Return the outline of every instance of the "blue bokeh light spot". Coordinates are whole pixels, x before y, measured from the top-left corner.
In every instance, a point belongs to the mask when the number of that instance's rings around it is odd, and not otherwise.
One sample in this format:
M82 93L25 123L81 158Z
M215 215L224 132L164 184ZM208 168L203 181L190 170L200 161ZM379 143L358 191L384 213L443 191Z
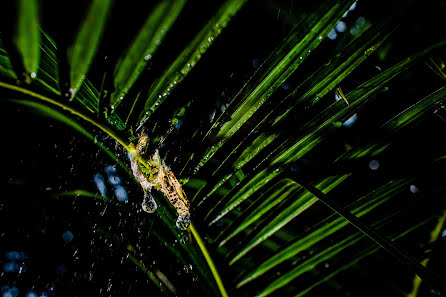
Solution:
M120 185L122 183L121 178L115 175L109 175L109 178L108 179L109 183L115 186L116 185Z
M68 230L66 231L62 234L62 236L63 240L67 243L71 242L73 240L73 236L74 237L72 232Z
M29 291L28 293L27 291L26 297L38 297L37 293L33 292L34 291Z
M106 189L105 180L102 174L98 173L94 175L94 182L96 186L96 187L102 196L106 196Z
M24 260L25 256L24 252L12 251L7 251L5 255L7 259L12 260Z
M410 191L415 194L419 192L419 188L418 187L414 185L410 185Z
M335 29L332 29L328 35L326 36L331 40L335 40L337 38L337 34Z
M289 90L291 88L289 84L285 82L281 85L282 89L286 90Z
M374 171L378 170L380 166L379 162L376 160L371 160L369 163L369 168Z
M342 21L340 21L335 27L336 31L341 32L341 33L346 31L347 27L346 23Z
M116 173L117 173L117 171L116 166L112 165L108 165L104 168L104 172L108 175L112 175Z
M177 124L175 125L175 129L178 130L180 129L183 123L183 120L179 119L181 120L178 120Z
M260 60L258 58L254 58L252 61L252 65L255 69L259 67L260 65Z
M114 188L115 197L116 197L118 201L123 202L127 202L128 200L128 196L127 192L123 186L119 185Z
M2 296L3 297L17 297L19 293L19 292L18 288L13 286L14 287L4 286L1 288Z
M13 261L9 262L4 263L3 267L3 271L6 272L15 272L19 271L20 267L21 266L17 263Z

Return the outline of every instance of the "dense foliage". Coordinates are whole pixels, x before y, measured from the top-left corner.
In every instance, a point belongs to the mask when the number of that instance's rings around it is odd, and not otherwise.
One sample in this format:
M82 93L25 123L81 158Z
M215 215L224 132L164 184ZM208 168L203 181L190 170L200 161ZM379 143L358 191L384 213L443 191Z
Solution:
M386 294L412 296L446 295L443 279L446 210L444 181L446 146L442 132L446 127L446 74L443 60L446 40L442 19L446 11L445 0L422 3L415 1L274 1L223 0L215 1L158 0L148 3L100 0L86 1L19 0L3 5L0 44L0 114L5 150L1 177L5 193L0 201L0 264L4 265L0 278L3 296L32 293L66 296L90 295L137 296L146 291L153 295L214 296L372 296ZM175 227L177 212L162 193L152 190L159 207L152 215L141 210L143 191L129 168L128 149L142 135L148 135L150 154L157 149L181 183L190 201L192 225L185 231Z

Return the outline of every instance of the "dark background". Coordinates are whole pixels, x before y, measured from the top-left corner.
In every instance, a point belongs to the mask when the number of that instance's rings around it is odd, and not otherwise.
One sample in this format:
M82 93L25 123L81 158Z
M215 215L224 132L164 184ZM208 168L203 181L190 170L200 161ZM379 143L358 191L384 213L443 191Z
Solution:
M164 245L181 243L159 241L148 230L148 223L157 226L156 220L142 212L130 217L142 198L142 191L118 167L118 172L129 194L129 204L114 202L105 205L88 198L52 197L57 192L80 189L96 192L92 176L98 172L105 176L104 167L114 163L93 144L65 126L37 115L15 105L1 104L0 125L2 134L0 220L0 267L12 261L5 256L8 251L24 252L25 259L15 261L22 271L0 272L0 286L16 286L23 297L29 291L60 296L140 296L141 292L149 296L157 296L158 290L136 266L125 258L125 244L133 244L144 256L144 262L161 271L174 283L182 296L194 296L198 292L196 275L182 263L172 258ZM317 1L284 1L250 1L239 13L190 74L147 123L147 128L157 123L156 133L163 135L171 126L165 115L170 115L173 107L192 102L180 128L169 136L162 150L175 173L184 160L172 158L180 152L186 154L198 148L197 144L188 142L191 133L209 124L209 116L232 98L260 64L291 29L298 13L310 11L317 5ZM359 1L356 8L343 20L351 29L360 16L368 22L377 23L393 20L397 29L390 39L341 84L345 94L361 83L404 58L445 37L444 20L446 9L445 1ZM446 83L421 62L416 67L394 79L387 92L381 94L365 113L358 113L358 119L352 128L343 128L320 148L306 156L309 174L317 174L315 168L324 168L324 161L347 143L354 146L378 140L377 127L402 110L441 87ZM403 137L395 140L395 146L380 159L381 168L378 174L367 170L368 160L347 169L367 177L369 187L395 176L416 176L420 191L416 199L428 199L432 188L439 189L444 181L444 166L431 164L432 158L446 152L444 137L445 121L433 114ZM377 253L378 261L366 260L361 269L347 271L337 278L333 286L323 286L312 294L333 294L337 296L369 296L382 293L392 287L393 292L400 290L413 277L385 253ZM135 34L153 4L145 4L135 1L116 1L96 59L87 78L98 85L104 71L108 71ZM158 50L139 84L151 81L173 60L218 8L221 1L190 1ZM89 1L42 1L41 12L42 26L55 40L62 50L70 43ZM304 63L270 99L273 105L344 46L348 30L333 40L326 39L312 55L309 63ZM443 253L445 242L441 238L433 247L430 268L440 272L446 263ZM3 17L2 38L7 38L13 14ZM127 162L124 152L109 141L121 159ZM73 232L73 241L65 242L62 236L67 231ZM418 296L428 296L437 294L424 287ZM344 191L357 191L354 184ZM221 268L224 276L231 277L229 272ZM445 59L444 51L434 54ZM408 242L406 249L411 250L414 243ZM108 191L112 197L112 186L107 184ZM419 212L433 211L427 206ZM106 139L98 130L99 139ZM367 186L358 182L357 187ZM403 280L397 279L400 272ZM206 172L200 174L206 178Z

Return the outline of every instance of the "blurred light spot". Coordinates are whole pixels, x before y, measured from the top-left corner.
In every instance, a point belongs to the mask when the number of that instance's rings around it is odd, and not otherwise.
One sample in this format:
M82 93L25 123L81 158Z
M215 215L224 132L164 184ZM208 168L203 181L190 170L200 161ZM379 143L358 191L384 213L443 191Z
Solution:
M6 256L7 259L12 260L24 260L25 256L24 252L12 251L8 251L5 256Z
M112 175L116 173L117 173L117 171L116 166L112 165L108 165L104 168L104 172L108 175Z
M358 117L358 116L356 113L354 114L342 124L344 127L349 128L353 126L353 125L356 121Z
M14 287L4 286L1 288L2 296L3 297L17 297L19 293L19 292L18 288L13 286Z
M62 275L66 273L67 271L67 269L65 265L61 264L62 265L58 265L56 268L56 272L58 275Z
M10 262L8 262L3 265L3 271L6 272L17 272L19 269L20 267L21 266L13 261Z
M94 175L94 182L97 188L102 196L106 196L106 187L104 177L99 173L98 173Z
M446 237L446 229L444 229L441 234L441 237Z
M378 161L376 160L371 160L369 163L369 167L370 169L375 171L378 170L380 165Z
M356 21L356 25L359 29L361 27L365 24L365 20L364 17L359 17Z
M227 108L225 104L222 104L220 107L221 112L224 112L226 109Z
M335 30L336 29L332 29L328 35L326 36L331 40L333 40L337 38L337 34Z
M336 31L341 32L345 32L347 28L347 26L345 22L341 21L335 26Z
M184 122L180 119L179 121L178 119L178 123L175 125L175 129L178 130L180 129L183 123Z
M352 11L356 9L357 1L355 1L351 6L349 9L349 11Z
M288 83L284 82L281 86L284 90L289 90L290 89L290 85Z
M359 29L355 26L356 27L352 27L350 30L350 34L354 36L358 34L359 33Z
M40 292L42 293L38 296L41 297L48 297L49 296L48 293L44 292Z
M419 191L418 187L414 185L410 185L410 191L415 194L416 193L420 192Z
M260 65L260 60L256 58L255 57L252 61L252 65L256 70Z
M72 241L73 239L73 233L71 231L67 230L68 231L65 231L62 235L63 240L67 243Z
M38 297L37 293L33 292L34 291L29 291L28 293L27 291L26 297Z
M120 180L122 179L115 175L109 175L108 181L109 179L110 184L115 185L120 185L122 181Z
M128 200L128 195L124 187L120 185L119 185L114 188L115 197L116 197L118 201L123 202L127 202Z

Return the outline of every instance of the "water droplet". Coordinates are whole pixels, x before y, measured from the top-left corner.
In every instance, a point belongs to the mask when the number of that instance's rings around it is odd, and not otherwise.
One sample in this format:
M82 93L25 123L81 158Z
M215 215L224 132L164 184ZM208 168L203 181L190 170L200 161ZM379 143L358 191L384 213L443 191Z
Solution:
M320 37L317 39L321 40L322 38L322 36L318 36Z
M349 11L352 11L356 9L357 1L355 1L351 6L349 9Z
M31 78L36 78L36 74L37 73L33 72L30 74Z
M146 61L150 60L152 57L152 56L153 55L149 54L145 56L144 59Z
M356 121L358 117L357 113L354 114L342 124L344 127L349 128L353 126L353 125Z

